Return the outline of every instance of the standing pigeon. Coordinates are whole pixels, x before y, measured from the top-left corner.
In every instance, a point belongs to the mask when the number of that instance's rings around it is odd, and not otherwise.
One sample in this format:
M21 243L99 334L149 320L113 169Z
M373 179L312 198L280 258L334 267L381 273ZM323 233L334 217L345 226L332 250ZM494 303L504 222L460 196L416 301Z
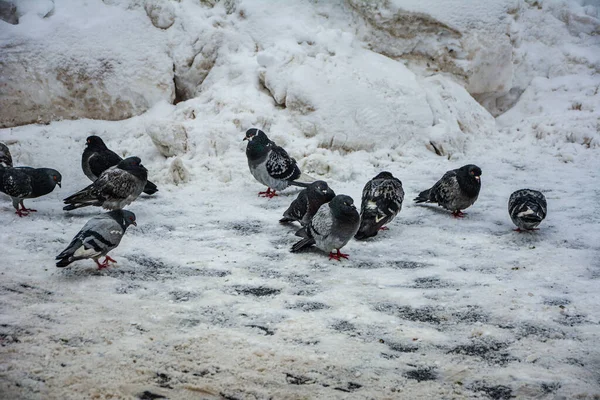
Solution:
M481 185L480 178L482 172L480 168L475 165L470 164L454 170L447 171L441 179L435 183L433 187L420 193L414 200L417 203L427 202L431 203L435 203L452 212L455 217L461 218L465 215L460 211L469 207L477 200Z
M120 162L115 166L109 168L101 174L97 180L89 186L63 200L66 205L62 210L71 210L82 207L91 206L100 206L106 209L111 210L121 209L131 203L140 195L144 188L147 181L147 171L138 157L130 157Z
M288 155L288 154L283 148L278 146L266 136L264 132L256 128L252 128L247 131L243 140L248 140L248 144L246 150L246 154L250 171L257 181L267 186L267 192L259 192L259 196L267 197L271 198L277 195L275 190L282 190L291 185L306 187L309 184L294 181L301 176L301 172L297 165L296 160Z
M335 196L334 191L329 187L325 181L316 181L309 184L307 188L302 190L284 213L282 219L278 222L285 223L295 221L301 222L301 225L306 226L318 210L320 206L332 200Z
M305 238L293 245L291 251L296 252L313 244L322 251L329 252L329 258L339 260L342 258L348 258L348 255L340 252L340 249L347 244L350 239L356 234L360 225L360 217L357 211L352 198L346 195L337 195L328 203L322 205L318 210L308 225L300 229L295 235ZM332 252L337 249L337 253Z
M93 258L100 269L108 267L108 262L117 262L106 254L118 246L128 226L132 224L137 226L135 214L126 210L115 210L97 216L90 219L73 239L67 248L56 257L57 262L56 267L65 267L77 260ZM98 258L105 256L104 263L99 263Z
M521 189L512 193L509 199L508 206L509 214L513 222L518 227L514 231L531 230L537 230L537 226L545 219L547 212L547 203L544 195L539 191L528 189Z
M367 183L363 189L361 207L361 225L355 237L357 239L365 239L376 235L380 229L387 229L384 226L393 220L400 211L404 197L404 193L401 181L393 176L390 172L385 171L380 173Z
M24 199L36 198L47 194L53 191L56 185L61 186L62 176L58 171L48 168L43 168L17 167L15 168L0 168L0 191L8 195L12 198L13 205L16 210L16 214L22 217L27 215L31 212L36 212L37 210L26 208L23 203Z
M12 161L12 157L9 149L5 144L0 142L0 168L9 168L13 166Z
M122 159L121 157L109 149L107 147L101 138L97 136L89 136L86 141L86 147L83 153L81 163L84 174L91 180L94 181L107 169L118 164ZM157 187L154 183L147 181L143 191L145 194L152 195L158 191Z

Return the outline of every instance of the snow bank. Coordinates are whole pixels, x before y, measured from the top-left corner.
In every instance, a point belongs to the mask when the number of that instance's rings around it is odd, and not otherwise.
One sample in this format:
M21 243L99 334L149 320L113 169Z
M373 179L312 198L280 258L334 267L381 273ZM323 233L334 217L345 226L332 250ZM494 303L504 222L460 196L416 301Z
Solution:
M47 122L62 118L90 118L112 120L124 119L143 112L159 101L171 101L174 97L172 62L167 54L166 42L160 30L154 28L143 11L127 11L103 3L99 0L84 3L74 0L17 2L18 26L0 21L0 61L2 68L0 79L0 126L4 127L37 122Z

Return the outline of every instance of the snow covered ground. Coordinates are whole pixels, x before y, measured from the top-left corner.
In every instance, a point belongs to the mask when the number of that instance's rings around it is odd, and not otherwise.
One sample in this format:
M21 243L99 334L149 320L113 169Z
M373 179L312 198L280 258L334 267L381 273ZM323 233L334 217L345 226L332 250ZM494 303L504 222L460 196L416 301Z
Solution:
M494 9L510 33L511 56L500 66L481 43L505 49L506 41L494 39L498 28L456 20L458 13L425 12L416 2L289 2L274 8L269 1L178 2L92 1L78 9L75 1L55 0L53 15L36 23L54 23L86 14L93 5L102 19L113 14L142 26L141 18L153 14L160 48L151 58L162 66L167 53L175 67L174 84L185 100L174 106L158 100L146 113L120 122L82 119L0 129L0 140L9 145L16 165L54 167L63 174L63 188L25 204L40 210L27 218L17 218L7 197L0 197L0 246L0 397L9 399L152 398L186 399L416 398L600 398L600 292L599 128L600 124L598 6L590 1L503 2ZM402 211L387 231L368 241L348 243L349 260L335 262L316 250L293 255L294 229L277 222L299 190L291 187L270 201L256 196L261 187L249 174L242 139L247 127L260 127L297 159L304 172L327 181L337 194L349 194L359 203L363 184L384 169L401 178L407 197ZM161 192L140 198L129 207L139 220L110 255L120 261L116 267L99 272L92 261L80 261L65 269L56 269L53 260L97 209L63 212L61 199L90 183L79 167L86 136L97 133L121 156L139 155ZM415 206L411 200L448 170L471 162L483 168L481 197L459 221L436 206ZM512 191L528 187L545 192L549 214L536 233L516 233L507 213L507 200ZM414 37L389 29L401 8L417 17ZM465 17L477 22L486 10L474 6ZM27 14L16 27L24 32L35 16ZM142 49L133 62L151 45L137 39ZM485 77L497 71L494 82L486 86ZM0 41L12 36L4 25ZM107 82L118 87L123 81L109 77ZM452 44L454 56L440 55ZM437 63L426 66L425 55Z

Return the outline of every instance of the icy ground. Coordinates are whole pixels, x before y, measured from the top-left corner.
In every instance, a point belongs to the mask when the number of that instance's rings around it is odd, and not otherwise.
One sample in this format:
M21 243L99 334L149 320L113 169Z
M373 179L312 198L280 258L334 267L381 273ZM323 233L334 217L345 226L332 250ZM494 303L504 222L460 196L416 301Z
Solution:
M576 162L565 163L551 147L529 145L523 140L513 143L501 137L481 145L471 158L451 161L436 156L380 161L376 167L364 161L354 168L352 180L327 179L336 192L349 194L359 202L362 185L381 169L389 169L402 180L407 194L404 208L388 230L365 242L351 241L346 248L351 260L336 263L317 251L298 254L288 253L295 240L292 227L280 225L277 220L298 191L290 188L272 201L256 197L261 187L248 173L243 146L228 155L232 182L222 184L208 171L184 186L162 185L157 196L143 196L129 208L136 213L139 225L129 229L120 246L110 254L120 262L117 267L99 272L92 261L83 261L59 271L52 260L96 209L62 212L60 198L89 183L78 167L87 129L101 130L111 147L119 147L118 131L137 119L121 123L83 120L17 128L2 137L12 144L18 165L25 161L24 151L34 156L40 165L52 165L63 171L63 187L43 198L26 203L40 211L27 218L16 217L8 200L0 208L2 254L0 303L1 377L0 389L5 398L151 398L147 392L171 398L510 398L595 398L600 394L598 260L600 225L597 181L600 162L595 151L576 147ZM481 196L462 221L433 206L415 206L411 201L418 191L431 185L444 171L469 161L483 168ZM506 202L511 191L525 187L540 188L547 196L550 214L537 233L513 233Z

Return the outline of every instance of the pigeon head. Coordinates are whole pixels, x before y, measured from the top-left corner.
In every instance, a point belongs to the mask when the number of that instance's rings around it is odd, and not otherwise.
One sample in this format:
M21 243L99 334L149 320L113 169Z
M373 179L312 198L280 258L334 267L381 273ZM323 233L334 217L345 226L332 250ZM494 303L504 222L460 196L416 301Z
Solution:
M478 182L480 181L480 177L482 173L481 169L478 166L471 164L463 166L459 170L459 172L464 176L472 180L474 179Z
M315 181L311 183L308 187L310 193L311 192L316 194L319 196L325 197L329 199L330 200L334 198L335 197L335 193L334 192L328 185L325 181L322 181L318 180L320 181Z
M61 187L62 180L62 176L61 175L57 170L49 168L40 168L39 170L41 171L47 176L49 185L53 188L57 185Z
M131 211L125 210L119 209L121 210L116 210L108 212L107 214L121 225L124 230L130 225L137 226L135 214Z
M147 171L145 167L141 164L141 159L138 157L129 157L119 162L118 167L119 168L127 171L138 170L142 170Z
M392 174L393 173L391 173L387 171L383 171L381 172L372 179L392 179L394 178Z
M339 216L358 214L353 200L350 196L344 195L338 195L333 198L329 204L331 209L333 213L336 217L341 217Z
M247 130L246 134L243 140L245 141L261 143L265 144L269 142L269 140L265 133L263 131L256 128L252 128L248 130Z
M94 150L104 150L108 148L106 146L102 139L98 136L92 135L93 136L89 136L86 140L86 145L89 149Z

